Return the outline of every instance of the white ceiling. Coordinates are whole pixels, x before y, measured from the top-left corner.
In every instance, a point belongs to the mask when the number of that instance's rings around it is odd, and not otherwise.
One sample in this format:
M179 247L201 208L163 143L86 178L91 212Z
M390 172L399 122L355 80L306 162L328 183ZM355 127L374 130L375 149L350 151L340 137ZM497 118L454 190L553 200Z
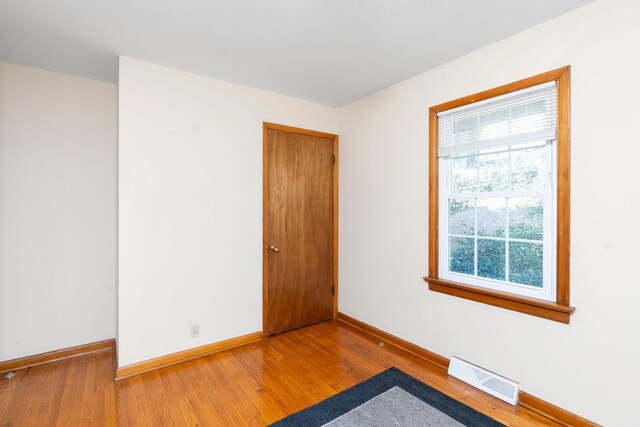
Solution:
M588 3L594 0L0 0L0 61L9 62L112 82L116 81L117 55L122 55L333 106L343 105Z

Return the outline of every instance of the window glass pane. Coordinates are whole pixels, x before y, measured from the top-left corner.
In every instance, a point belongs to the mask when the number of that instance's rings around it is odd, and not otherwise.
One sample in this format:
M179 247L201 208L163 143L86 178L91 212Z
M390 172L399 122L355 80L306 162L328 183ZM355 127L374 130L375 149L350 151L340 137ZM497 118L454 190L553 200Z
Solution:
M449 270L452 272L474 275L474 238L449 237L450 255Z
M462 157L453 158L452 163L452 179L453 183L452 188L453 193L471 192L477 190L477 156L466 156Z
M509 278L511 282L538 287L542 287L543 283L543 245L539 243L509 242Z
M504 240L494 240L478 239L478 265L477 276L500 280L505 280L505 246L506 244Z
M539 190L544 188L545 180L545 146L541 145L536 147L511 151L511 182L513 190Z
M479 191L489 192L490 191L505 191L508 187L508 152L503 152L499 153L491 153L478 156L479 178Z
M531 240L542 240L543 236L543 197L538 197L534 198L508 198L509 210L509 234L510 238L526 239Z
M475 214L474 199L450 199L449 204L449 224L450 234L457 234L473 236L475 233Z
M478 236L505 237L505 229L506 219L505 215L506 211L506 198L479 198L477 201L478 221L477 225L478 229Z

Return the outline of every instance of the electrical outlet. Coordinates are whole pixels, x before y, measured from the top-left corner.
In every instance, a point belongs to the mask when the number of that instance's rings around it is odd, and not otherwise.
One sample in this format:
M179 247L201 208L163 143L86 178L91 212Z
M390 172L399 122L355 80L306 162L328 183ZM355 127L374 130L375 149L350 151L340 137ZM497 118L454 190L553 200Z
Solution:
M200 328L199 323L195 323L197 324L192 324L190 327L190 334L191 338L194 338L199 337L200 333Z

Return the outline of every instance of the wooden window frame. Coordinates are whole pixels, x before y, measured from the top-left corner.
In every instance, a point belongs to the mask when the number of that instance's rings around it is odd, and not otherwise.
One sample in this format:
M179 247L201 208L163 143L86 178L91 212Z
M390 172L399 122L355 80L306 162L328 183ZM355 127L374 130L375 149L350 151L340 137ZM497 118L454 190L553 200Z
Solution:
M524 313L568 324L575 307L570 306L570 65L531 77L431 107L429 113L429 275L423 279L429 284L430 290ZM552 302L441 279L438 272L439 260L439 207L438 118L438 113L553 81L557 84L557 167L556 171L557 189L556 302Z

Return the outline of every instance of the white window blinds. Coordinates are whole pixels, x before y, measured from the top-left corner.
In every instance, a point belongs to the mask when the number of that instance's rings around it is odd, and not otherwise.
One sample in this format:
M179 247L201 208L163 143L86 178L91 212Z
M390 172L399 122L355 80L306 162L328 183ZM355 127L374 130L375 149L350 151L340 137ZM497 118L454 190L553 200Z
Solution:
M438 127L439 137L438 156L443 157L464 155L468 153L508 146L512 146L539 141L548 141L556 138L557 107L556 98L556 82L550 82L498 97L442 112L438 114Z

